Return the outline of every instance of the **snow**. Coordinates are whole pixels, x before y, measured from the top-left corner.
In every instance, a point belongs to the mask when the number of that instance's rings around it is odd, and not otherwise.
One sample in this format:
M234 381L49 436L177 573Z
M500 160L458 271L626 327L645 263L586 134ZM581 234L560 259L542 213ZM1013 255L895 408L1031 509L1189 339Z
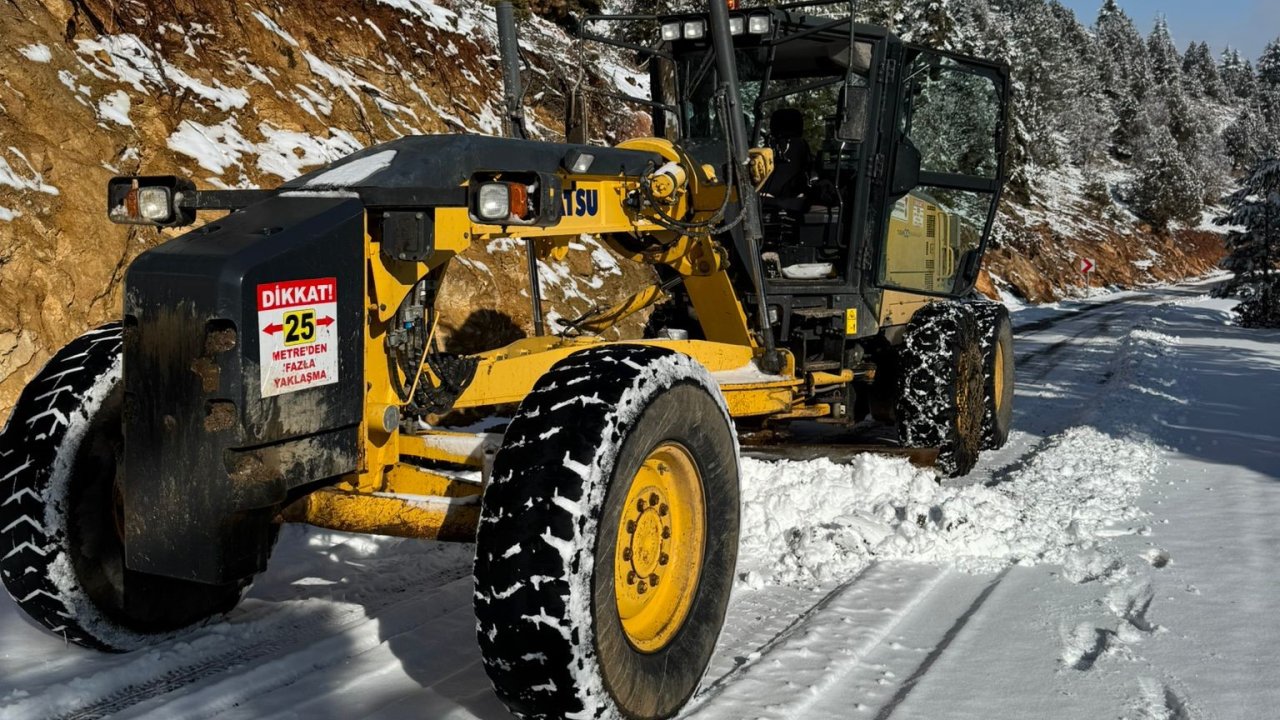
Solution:
M739 368L714 372L712 376L718 384L725 385L755 383L786 382L790 379L786 376L765 373L754 363L749 363Z
M174 93L173 85L189 90L194 96L207 102L220 111L244 108L251 97L244 89L227 87L217 80L208 82L192 77L180 68L170 63L132 34L102 36L96 39L81 39L76 41L78 53L83 56L81 63L88 70L102 79L113 79L131 86L139 93L149 94L148 85L160 92Z
M7 186L22 191L35 191L53 195L59 195L59 191L56 187L44 182L42 175L36 171L24 154L16 148L11 146L7 149L24 165L29 174L23 174L16 169L0 154L0 186Z
M1215 278L1193 285L1133 292L1015 313L1018 391L1011 442L984 457L968 477L939 483L901 458L859 454L850 462L742 460L743 530L737 580L718 651L702 687L682 716L718 720L745 718L953 718L1073 720L1088 717L1200 719L1273 716L1280 694L1268 673L1280 664L1280 632L1271 603L1280 503L1280 412L1269 392L1280 369L1280 331L1248 331L1229 324L1232 301L1207 297ZM20 719L65 714L118 696L143 701L121 714L187 718L410 717L507 718L480 665L471 605L470 547L338 533L287 525L267 573L228 619L136 653L111 657L67 646L20 619L11 602L0 597L0 715ZM151 689L157 678L186 678L167 692Z
M350 187L362 182L372 175L390 166L396 154L396 150L385 150L337 166L312 178L306 183L306 187Z
M231 167L239 164L241 154L251 148L248 141L241 135L234 119L228 119L216 125L204 125L191 120L183 120L176 131L168 138L167 145L170 149L195 159L201 167L218 174Z
M938 485L932 471L916 469L898 459L866 455L847 465L821 460L806 462L764 462L747 458L743 462L744 513L742 549L750 558L764 560L762 565L747 564L743 580L750 586L793 584L818 586L852 576L873 562L894 559L940 563L975 572L994 572L1009 564L1047 562L1064 565L1070 578L1082 581L1106 564L1098 548L1102 534L1112 523L1133 521L1137 515L1131 503L1154 470L1155 449L1145 442L1113 439L1089 427L1075 427L1051 439L1013 479L995 487Z
M261 171L275 175L284 180L290 180L313 167L333 162L359 150L362 146L350 133L331 127L329 138L276 128L264 122L257 127L266 140L253 149L258 155L257 166Z
M21 212L2 206L0 206L0 222L11 222L22 214Z
M132 127L133 123L130 119L131 102L128 94L121 90L117 90L104 96L98 103L98 115L102 118L120 125Z
M297 40L284 30L274 21L258 10L254 10L252 14L257 21L270 31L278 36L288 44L294 47L299 47Z
M791 279L815 279L831 277L833 270L833 265L830 263L801 263L797 264L784 266L781 270L783 277Z
M25 58L33 62L45 64L51 62L52 56L50 49L44 44L37 43L31 44L18 48L17 52Z
M242 134L233 117L215 125L206 125L185 119L168 139L167 146L174 151L195 159L200 166L219 175L233 168L242 168L242 155L257 155L256 165L259 170L289 180L305 172L308 168L333 162L361 149L361 144L348 132L331 127L329 138L276 128L267 122L258 124L258 131L264 138L263 142L253 142Z

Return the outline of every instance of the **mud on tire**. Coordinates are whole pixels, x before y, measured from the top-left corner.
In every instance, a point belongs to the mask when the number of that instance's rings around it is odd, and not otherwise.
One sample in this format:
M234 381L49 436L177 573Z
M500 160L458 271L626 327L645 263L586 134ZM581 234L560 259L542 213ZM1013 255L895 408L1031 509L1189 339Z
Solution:
M560 362L539 380L508 427L483 502L475 562L475 612L484 665L498 695L516 715L527 718L665 718L674 715L695 691L711 656L724 619L736 561L739 519L737 448L730 418L713 380L695 360L657 347L614 346L579 352ZM701 525L702 546L687 557L699 569L682 584L678 574L663 575L663 589L686 587L682 610L653 626L655 642L638 633L619 609L642 590L631 566L644 554L652 565L658 543L649 551L628 545L640 532L629 518L637 508L651 515L640 519L653 525L687 507L660 508L639 481L663 448L676 448L696 468L702 509L689 522ZM692 525L671 535L662 529L661 557L677 567L679 559L666 538L687 537Z
M24 389L0 438L0 576L9 595L32 618L65 640L93 649L121 651L142 647L169 633L231 609L237 603L244 585L217 587L140 573L124 568L115 479L122 445L121 327L111 323L83 335L61 349Z
M977 321L969 305L950 302L934 302L918 310L909 323L898 356L900 366L898 399L895 412L900 440L907 447L940 448L936 468L941 475L953 478L968 473L976 463L982 440L983 390L982 355Z
M971 304L978 323L983 359L983 396L982 449L999 449L1007 442L1012 423L1015 375L1012 325L1006 308L1003 304L985 302Z

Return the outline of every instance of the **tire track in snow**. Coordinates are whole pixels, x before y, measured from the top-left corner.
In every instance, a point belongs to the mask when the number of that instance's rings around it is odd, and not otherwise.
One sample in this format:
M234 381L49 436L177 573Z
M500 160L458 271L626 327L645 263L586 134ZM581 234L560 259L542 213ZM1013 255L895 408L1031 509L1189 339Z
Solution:
M887 720L947 649L972 618L988 600L998 584L1007 576L1009 569L1005 568L993 579L947 630L939 642L918 667L898 689L890 700L876 715L874 720Z
M150 700L159 698L230 670L250 665L255 661L308 648L317 636L323 638L339 635L373 620L377 614L431 597L460 581L470 581L470 567L457 567L433 573L421 579L419 584L378 596L367 604L354 605L330 604L319 611L299 617L283 607L261 619L246 624L241 632L252 633L247 641L219 645L216 651L195 659L187 658L151 678L134 682L99 695L86 698L73 709L53 716L60 720L94 720L114 715ZM135 662L140 666L171 650L175 642L192 643L201 639L187 636L140 654ZM0 708L0 712L20 712L27 703L21 701ZM122 667L112 667L98 674L105 677L122 673ZM223 623L205 629L220 630L236 625ZM84 684L93 684L95 675L83 678ZM406 593L415 593L414 597L404 598Z
M806 717L805 710L825 694L840 686L844 677L855 669L867 654L886 640L912 611L956 573L938 566L917 564L872 565L852 580L840 585L794 623L759 649L760 654L727 676L716 681L688 707L682 717L707 719L729 717L780 718ZM780 697L776 673L785 668L789 693Z
M758 615L757 622L749 623L746 636L735 637L731 647L727 647L723 637L717 655L723 655L734 649L741 650L743 646L755 646L754 650L734 657L734 667L717 676L715 680L708 683L705 679L702 687L695 696L695 705L701 700L709 701L721 692L724 687L756 664L760 659L789 638L801 624L830 605L838 595L845 592L862 578L875 564L871 564L852 578L827 592L816 602L798 614L777 614L761 623ZM732 605L726 622L725 635L731 635L735 617L741 617L762 609L766 611L773 610L769 601L775 599L753 596L748 600ZM716 673L716 659L712 660L708 675ZM773 588L774 592L779 595L786 593L787 588ZM786 621L782 628L778 629L779 620ZM785 597L779 605L790 604ZM767 638L760 642L761 635Z
M1120 303L1122 307L1097 317L1089 314L1087 325L1078 332L1042 348L1025 353L1017 358L1017 387L1027 392L1041 392L1058 384L1068 385L1078 392L1078 397L1070 402L1055 401L1052 414L1035 413L1036 428L1025 428L1024 424L1033 415L1020 408L1027 399L1015 403L1014 429L1024 437L1020 443L1016 441L980 460L979 469L990 468L989 477L981 482L988 486L996 486L1015 478L1058 433L1080 423L1096 410L1097 401L1111 392L1116 366L1124 360L1126 349L1124 339L1135 329L1131 323L1123 327L1120 333L1113 333L1113 326L1127 318L1132 320L1137 308L1150 308L1152 302L1161 302L1165 298L1157 293L1146 294L1100 304L1096 308L1112 307ZM1103 372L1091 382L1083 382L1083 372L1063 369L1068 376L1059 380L1054 373L1072 356L1105 343L1113 343L1115 347L1104 361L1090 361L1087 365ZM1081 312L1054 318L1051 324L1036 323L1031 331L1016 330L1016 339L1023 339L1026 334L1044 331L1079 318ZM1036 370L1034 377L1028 378L1023 375ZM1035 403L1040 404L1043 400L1032 394ZM1038 369L1039 361L1046 361L1044 367ZM1090 332L1093 336L1081 341Z
M262 661L203 679L198 686L185 689L179 697L163 698L165 704L136 706L129 718L201 720L214 717L242 720L276 717L344 716L334 709L347 693L372 692L384 677L410 674L394 646L398 639L428 630L430 637L415 644L439 643L440 656L456 664L454 649L464 643L474 643L475 626L471 602L473 587L469 576L370 614L367 622L358 622L285 651L271 654ZM484 671L477 661L465 669L484 678ZM375 704L348 712L352 717L373 709ZM447 680L447 672L431 673L433 679ZM407 680L415 689L420 687L412 680Z

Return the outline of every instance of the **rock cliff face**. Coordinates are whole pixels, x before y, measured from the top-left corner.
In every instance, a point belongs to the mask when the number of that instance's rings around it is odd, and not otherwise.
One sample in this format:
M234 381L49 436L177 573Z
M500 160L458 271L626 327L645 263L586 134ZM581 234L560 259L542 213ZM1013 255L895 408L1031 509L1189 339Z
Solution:
M160 2L81 0L18 0L0 5L0 234L0 413L5 413L25 382L57 348L85 329L119 317L123 274L132 258L175 233L110 225L105 216L105 182L115 174L181 174L203 187L271 186L360 148L407 134L465 132L500 133L500 81L492 8L477 1L353 0L285 5L262 1ZM472 344L505 338L530 326L523 246L495 244L460 266L443 292L444 329L460 329ZM571 253L567 261L543 267L543 291L551 316L574 316L596 300L618 300L650 277L649 269L616 262L603 250ZM550 138L560 110L544 98L570 65L555 59L571 56L569 39L554 25L530 17L523 29L530 65L527 75L534 130ZM630 132L634 117L623 108L608 113L606 140L616 141ZM477 307L501 311L470 317ZM589 238L579 248L593 250Z
M500 80L492 9L478 0L349 0L285 5L259 0L114 0L11 0L0 5L0 234L0 412L5 414L24 384L57 348L85 329L118 317L124 272L134 256L174 234L108 224L105 217L104 183L115 174L181 174L203 187L270 186L365 146L408 134L460 132L500 133ZM528 330L527 285L521 246L494 242L458 268L443 292L444 325L458 344L492 344ZM631 75L606 57L586 56L555 26L532 16L524 27L527 95L536 134L558 138L560 81L578 79L583 67L626 88ZM615 301L648 280L650 270L613 259L585 237L565 262L543 266L543 291L552 317L577 315L594 301ZM1056 238L1046 227L1011 238L990 265L1000 281L1031 300L1051 299L1071 284L1072 253L1089 253L1097 236ZM1202 272L1216 253L1206 238L1149 241L1163 253L1146 276L1135 262L1151 258L1127 236L1101 277L1108 282L1134 282ZM599 140L614 142L645 131L643 116L615 104L595 109Z

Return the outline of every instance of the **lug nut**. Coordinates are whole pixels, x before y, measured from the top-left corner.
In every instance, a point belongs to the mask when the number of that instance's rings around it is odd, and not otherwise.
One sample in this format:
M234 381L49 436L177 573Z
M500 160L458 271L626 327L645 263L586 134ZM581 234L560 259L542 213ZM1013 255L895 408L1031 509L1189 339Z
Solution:
M633 571L629 571L627 576L627 580L628 584L635 584L637 578L637 574Z
M636 530L636 522L633 520L627 520L626 530L628 534L634 534Z
M670 527L663 527L662 534L662 539L669 539L671 535L671 531Z
M644 498L637 499L637 511L642 512L646 509L646 504Z
M649 575L649 581L651 586L656 588L659 583L659 576L655 573Z
M658 561L660 565L664 565L668 564L670 558L667 553L661 553L659 557Z
M648 588L645 580L640 580L637 586L638 593L643 594L647 591Z
M622 556L624 560L629 562L632 558L632 552L630 547L625 547L622 552Z
M651 493L649 500L651 505L658 505L660 499L657 493Z
M658 507L658 512L660 516L666 516L669 511L668 505L664 503ZM655 502L656 505L656 499Z

